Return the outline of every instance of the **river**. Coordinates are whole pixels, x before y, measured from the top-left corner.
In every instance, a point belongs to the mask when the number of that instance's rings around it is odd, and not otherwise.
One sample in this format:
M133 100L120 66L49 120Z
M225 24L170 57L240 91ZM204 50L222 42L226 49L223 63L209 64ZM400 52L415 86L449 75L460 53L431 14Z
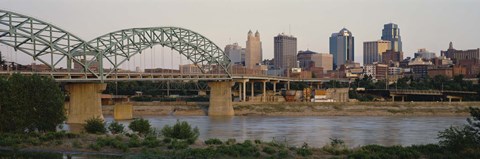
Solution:
M438 142L437 133L451 126L458 126L466 123L466 117L439 116L427 116L423 117L413 116L404 117L392 116L376 117L362 116L313 116L291 117L282 116L277 117L267 116L246 116L224 117L192 116L143 116L143 118L148 119L154 128L161 129L165 124L173 125L177 120L190 122L190 124L199 128L200 132L199 138L203 140L211 138L218 138L223 140L234 138L238 141L259 139L265 141L273 141L284 142L289 145L300 145L305 142L312 146L319 147L323 146L329 143L331 138L335 138L344 140L348 147L355 147L368 144L391 145L409 145L434 143ZM105 116L107 123L113 120L112 116ZM121 121L119 122L127 125L131 121Z

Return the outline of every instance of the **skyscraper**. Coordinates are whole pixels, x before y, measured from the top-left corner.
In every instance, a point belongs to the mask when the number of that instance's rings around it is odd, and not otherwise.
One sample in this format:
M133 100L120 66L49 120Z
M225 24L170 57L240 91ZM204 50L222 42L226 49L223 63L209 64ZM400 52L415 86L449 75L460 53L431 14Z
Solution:
M382 53L386 52L390 47L390 41L380 40L376 41L368 41L363 43L363 51L364 65L367 64L372 64L375 62L381 62L382 60Z
M348 29L344 28L337 33L333 33L329 40L330 42L330 52L333 56L333 69L335 70L348 61L351 62L355 61L354 60L354 38L352 34Z
M255 35L252 35L252 31L250 30L248 33L246 44L245 59L245 66L248 68L252 69L256 66L255 65L262 62L262 48L260 39L260 35L258 31L256 31Z
M387 24L385 24L383 29L382 31L382 35L381 39L384 40L390 41L391 43L391 49L396 52L402 52L402 43L400 34L400 30L397 24L391 23Z
M231 64L239 64L244 65L245 63L245 49L238 45L238 43L232 43L234 44L229 44L225 46L225 50L224 51L226 55L230 58L231 62Z
M274 63L276 68L279 69L288 69L292 68L297 67L297 41L296 37L286 35L282 33L275 37L274 38Z

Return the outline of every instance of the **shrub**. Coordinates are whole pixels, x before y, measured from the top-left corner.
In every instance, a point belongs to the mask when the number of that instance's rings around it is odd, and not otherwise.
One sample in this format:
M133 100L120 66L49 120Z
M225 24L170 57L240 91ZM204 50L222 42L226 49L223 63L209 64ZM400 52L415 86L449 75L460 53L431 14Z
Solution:
M183 121L181 122L177 120L177 123L172 127L168 125L165 125L162 129L161 131L164 136L168 138L186 140L190 143L192 143L197 139L199 135L199 131L197 127L196 126L193 130L189 123L185 121Z
M154 136L147 136L144 140L142 144L147 147L152 148L160 146L160 141Z
M247 143L243 143L241 144L223 145L217 147L217 152L221 154L223 154L234 157L242 157L246 158L251 157L259 157L260 155L258 148L256 147L252 144Z
M277 151L275 149L269 146L265 146L262 151L266 153L271 155L275 153Z
M138 136L133 136L129 139L128 144L128 146L131 147L139 147L143 144L142 143L139 138Z
M130 125L128 126L132 131L137 132L140 134L146 134L150 132L151 130L151 126L148 120L140 118L138 119L136 119L130 123Z
M169 149L173 149L177 150L184 149L188 148L188 144L184 141L174 140L170 143L172 144L168 146Z
M216 138L212 138L214 139L209 139L205 141L205 144L210 145L220 145L224 143L220 140Z
M110 124L108 128L109 131L113 134L120 134L124 133L124 125L119 123L115 121L111 123Z
M335 138L330 138L331 141L330 144L323 147L322 146L322 150L323 150L332 154L337 155L348 153L348 148L345 144L343 140Z
M105 134L107 130L106 130L104 121L98 117L96 117L86 120L86 126L85 124L84 128L87 133L98 134Z
M297 149L297 154L298 154L304 157L311 155L312 155L312 151L309 147L307 143L304 143L301 148Z
M458 152L462 150L473 149L479 150L480 148L480 108L474 108L470 107L469 110L472 117L467 119L468 124L461 127L451 127L443 131L439 132L438 136L440 140L439 144L444 147L455 152Z
M165 143L170 143L171 142L171 138L164 138L163 141Z
M94 150L99 151L102 147L99 145L95 143L93 143L89 145L89 148Z
M101 148L105 146L109 146L113 148L119 149L125 152L128 151L129 144L128 146L127 143L123 142L121 137L111 138L113 137L104 137L106 138L98 137L96 143L94 144Z
M256 139L255 141L254 139L255 144L261 144L262 143L261 140Z
M72 147L75 148L82 148L82 143L77 140L74 140L72 143Z
M421 154L414 148L410 147L394 146L388 147L376 145L368 145L360 148L359 150L349 154L347 158L420 158ZM449 158L451 157L446 157Z
M288 150L284 149L282 149L278 151L278 158L287 158L288 156Z
M230 140L229 138L226 142L227 145L232 145L236 143L236 139L232 138Z

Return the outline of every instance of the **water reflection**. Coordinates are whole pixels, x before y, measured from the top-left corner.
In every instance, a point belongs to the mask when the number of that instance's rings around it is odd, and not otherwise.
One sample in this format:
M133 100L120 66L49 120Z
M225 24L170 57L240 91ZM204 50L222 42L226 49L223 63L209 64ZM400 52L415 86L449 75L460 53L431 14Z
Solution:
M200 116L143 116L148 119L155 128L160 129L166 124L170 125L174 124L177 120L186 121L200 129L200 139L217 138L225 140L230 138L234 138L238 141L260 139L265 141L278 140L286 141L291 145L300 145L306 142L310 145L320 147L330 142L329 138L336 138L344 140L348 146L352 147L369 144L392 145L405 145L435 143L437 142L437 132L447 128L452 125L460 125L465 123L465 117L371 117L365 116L361 117L357 116L332 116L310 117L275 117L253 116L218 117ZM104 117L109 122L114 119L110 116ZM131 121L118 121L126 125Z

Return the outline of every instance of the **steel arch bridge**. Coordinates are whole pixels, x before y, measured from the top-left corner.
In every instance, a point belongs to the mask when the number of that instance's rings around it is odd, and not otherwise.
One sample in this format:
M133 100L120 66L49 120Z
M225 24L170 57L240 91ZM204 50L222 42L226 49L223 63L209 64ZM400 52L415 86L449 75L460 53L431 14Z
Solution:
M37 60L49 66L52 72L57 71L57 67L62 63L66 63L66 72L73 72L72 67L72 63L79 64L82 68L81 72L86 75L93 76L103 82L105 77L117 72L119 66L144 50L157 45L170 48L177 51L184 56L200 69L204 73L219 73L224 74L231 78L229 71L230 61L221 48L205 37L197 33L187 29L176 27L132 28L109 33L94 39L88 42L58 27L48 23L31 17L8 11L0 10L0 43L4 44L29 55L35 60ZM107 71L103 68L104 62L111 65L114 68ZM91 68L94 64L98 64L98 69Z

